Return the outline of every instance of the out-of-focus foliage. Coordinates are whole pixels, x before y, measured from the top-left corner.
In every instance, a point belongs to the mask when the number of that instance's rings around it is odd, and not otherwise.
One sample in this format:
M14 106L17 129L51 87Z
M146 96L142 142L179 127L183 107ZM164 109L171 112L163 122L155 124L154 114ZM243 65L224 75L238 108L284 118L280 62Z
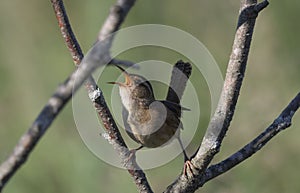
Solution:
M37 0L27 1L2 1L0 8L0 142L0 161L4 160L20 137L30 125L58 84L63 81L74 69L71 58L60 34L50 2ZM300 2L295 0L290 2L278 1L271 1L269 7L259 15L253 38L246 75L234 118L217 160L221 160L241 147L268 126L300 88L299 38L300 26L296 21L300 16L299 10ZM126 171L109 166L95 157L85 146L77 132L73 119L71 105L69 104L49 129L25 164L10 181L4 191L8 193L13 192L73 193L94 192L136 192L135 186ZM216 59L224 75L231 48L236 26L239 1L205 1L154 0L150 1L138 1L122 27L140 24L153 23L175 26L190 33L204 43ZM300 124L298 112L293 122L293 126L279 135L262 150L245 162L224 175L210 182L203 187L202 192L243 193L300 192L299 176L300 162L299 146ZM71 23L85 53L94 42L99 29L114 1L97 0L77 1L64 1ZM182 156L162 167L147 171L147 175L155 191L160 192L180 173L182 165ZM176 54L169 54L161 49L150 48L142 50L135 50L121 56L125 59L139 61L147 59L165 60L171 62L180 59ZM209 106L204 106L200 109L205 118L201 120L197 140L201 139L209 116ZM194 140L187 150L191 155L200 141ZM101 83L107 99L110 95L109 86ZM204 101L209 101L207 88L202 85ZM192 81L197 82L197 77L192 76Z

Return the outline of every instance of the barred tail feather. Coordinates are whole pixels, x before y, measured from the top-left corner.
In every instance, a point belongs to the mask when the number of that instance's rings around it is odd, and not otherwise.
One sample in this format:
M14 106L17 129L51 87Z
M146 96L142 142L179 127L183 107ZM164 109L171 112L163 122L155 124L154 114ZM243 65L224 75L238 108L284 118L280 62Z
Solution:
M169 89L168 92L166 100L171 102L173 103L180 104L180 101L183 95L184 91L186 87L187 82L191 74L192 68L191 64L187 62L186 63L181 60L179 60L174 66L172 72Z

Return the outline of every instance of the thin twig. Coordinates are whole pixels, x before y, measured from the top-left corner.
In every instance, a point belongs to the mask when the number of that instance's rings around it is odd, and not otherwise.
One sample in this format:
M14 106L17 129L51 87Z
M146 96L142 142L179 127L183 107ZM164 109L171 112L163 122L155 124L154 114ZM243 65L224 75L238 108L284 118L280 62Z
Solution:
M258 1L254 0L241 0L241 4L238 23L232 50L221 95L217 108L211 120L201 145L195 156L191 161L192 165L191 170L187 175L181 175L167 188L166 192L193 192L202 185L201 183L203 175L214 156L218 153L223 139L227 131L233 116L239 93L242 84L248 57L253 31L255 24L256 18L259 12L256 7Z
M219 163L214 165L210 166L205 173L205 178L204 176L203 183L204 183L226 172L242 162L251 156L263 147L274 137L281 131L291 126L292 119L295 113L298 109L300 105L300 91L296 96L281 113L268 128L257 137L241 149L226 159Z
M57 0L51 0L52 5L55 12L55 15L57 19L60 30L67 46L72 56L73 62L74 60L75 65L79 65L84 56L79 44L74 34L72 29L67 15L64 6L63 1Z
M137 187L140 192L152 192L151 188L148 182L144 173L141 169L137 164L134 159L129 159L130 154L107 105L101 90L97 85L95 81L91 75L85 82L85 86L88 93L96 111L101 119L102 122L108 134L106 137L111 144L118 153L122 160L126 160L126 167L136 183ZM135 1L131 0L119 0L111 9L110 13L103 26L102 26L100 34L103 34L98 37L98 42L104 43L109 50L111 46L113 39L114 34L119 28L122 22L133 5ZM71 54L74 61L75 65L78 65L79 59L83 57L83 54L70 25L67 14L64 8L63 1L61 0L51 0L58 22L62 35ZM120 64L127 66L132 66L135 64L129 61L111 59L109 63Z
M98 41L106 41L110 43L112 43L112 39L114 38L114 32L118 31L118 30L125 18L132 6L134 5L135 1L136 0L117 0L116 4L115 5L111 7L110 12L101 29L98 35Z
M139 66L135 63L131 61L118 59L114 58L109 62L109 64L118 65L129 67L136 68L134 69L139 69Z

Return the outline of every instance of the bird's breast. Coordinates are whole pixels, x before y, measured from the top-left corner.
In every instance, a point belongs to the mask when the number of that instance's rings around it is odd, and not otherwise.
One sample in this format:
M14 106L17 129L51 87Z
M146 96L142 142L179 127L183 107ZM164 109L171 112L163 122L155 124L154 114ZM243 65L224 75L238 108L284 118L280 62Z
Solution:
M130 127L131 133L130 137L141 144L146 147L153 148L161 146L165 144L173 137L177 130L178 125L174 127L174 125L169 125L167 120L167 113L163 111L156 106L145 111L136 111L133 113L129 113L127 121Z

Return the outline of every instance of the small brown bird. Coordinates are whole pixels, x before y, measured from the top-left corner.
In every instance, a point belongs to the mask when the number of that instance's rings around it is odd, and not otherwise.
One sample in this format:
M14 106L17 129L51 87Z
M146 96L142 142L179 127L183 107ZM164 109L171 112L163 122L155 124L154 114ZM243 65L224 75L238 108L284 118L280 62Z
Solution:
M127 134L135 141L141 145L141 146L133 151L137 151L143 147L154 148L162 146L170 142L172 138L177 138L183 151L184 155L185 161L189 160L182 143L180 139L180 128L182 128L182 124L180 120L182 110L189 110L180 106L180 99L182 96L188 79L191 73L191 64L180 61L175 64L173 69L172 76L167 97L167 100L161 101L155 99L152 87L149 81L140 75L134 74L130 74L121 67L117 66L123 73L125 77L125 83L117 82L108 82L111 84L117 84L119 87L119 92L123 106L122 117L123 115L123 120Z

